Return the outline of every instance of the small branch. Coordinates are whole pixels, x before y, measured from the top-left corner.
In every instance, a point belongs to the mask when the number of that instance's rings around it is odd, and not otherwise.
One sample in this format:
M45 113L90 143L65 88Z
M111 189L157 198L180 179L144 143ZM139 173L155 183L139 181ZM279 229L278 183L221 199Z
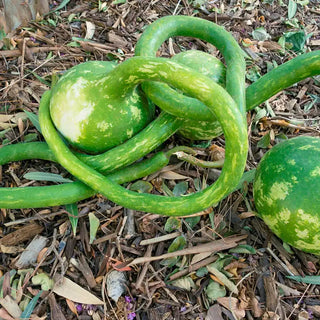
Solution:
M185 255L195 254L203 252L216 252L232 248L237 246L239 241L244 240L247 236L245 235L238 236L234 236L228 237L224 239L214 241L194 247L181 250L169 253L158 256L152 257L146 258L148 257L137 258L128 264L128 266L154 261Z
M178 159L185 161L192 164L193 165L204 168L222 168L224 163L224 159L216 161L206 161L198 159L191 155L181 151L179 151L174 154L176 155Z

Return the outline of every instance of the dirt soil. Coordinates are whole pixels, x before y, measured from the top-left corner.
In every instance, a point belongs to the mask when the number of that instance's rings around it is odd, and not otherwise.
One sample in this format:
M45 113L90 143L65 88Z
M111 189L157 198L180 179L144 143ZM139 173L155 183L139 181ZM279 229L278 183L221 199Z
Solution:
M0 319L12 319L22 317L37 319L136 319L140 320L201 319L213 320L232 319L320 319L320 288L315 279L309 284L288 279L289 275L316 276L319 272L319 258L291 247L275 236L255 213L250 177L240 188L214 207L188 218L172 218L128 210L99 195L80 202L77 206L60 206L35 209L0 209ZM217 23L232 33L246 54L247 68L246 80L248 85L272 68L285 62L301 53L320 49L320 4L318 0L303 1L269 0L220 1L186 0L60 1L50 1L50 11L63 4L59 10L44 16L39 16L8 34L0 33L0 148L6 145L44 140L37 128L37 114L41 96L60 75L73 66L88 60L108 60L121 62L133 56L135 45L145 27L163 16L174 15L196 16ZM280 93L247 115L250 144L246 170L254 170L266 151L283 139L301 135L320 136L320 78L307 79ZM206 184L212 184L220 174L220 169L205 169L173 157L170 165L136 184L135 189L168 196L194 192ZM0 187L40 186L58 183L55 176L52 182L24 178L25 173L38 172L55 174L62 178L73 179L59 164L40 160L29 160L0 165ZM166 150L178 145L187 145L197 151L197 158L206 161L216 160L224 156L224 136L208 141L188 141L175 135L161 147ZM171 39L162 45L159 56L169 57L182 51L192 49L202 50L220 58L220 53L211 45L196 39L179 37ZM61 287L55 286L52 291L53 280L61 283L61 276L70 279ZM234 249L225 246L227 237L233 237ZM293 40L289 33L296 35L300 30L300 38ZM34 251L32 257L23 254Z

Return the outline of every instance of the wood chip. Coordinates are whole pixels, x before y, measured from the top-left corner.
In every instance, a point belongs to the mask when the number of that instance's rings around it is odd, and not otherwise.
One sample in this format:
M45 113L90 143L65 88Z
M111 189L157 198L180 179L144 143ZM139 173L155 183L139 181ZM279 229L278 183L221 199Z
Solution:
M39 234L43 231L43 227L35 223L31 223L16 230L16 231L12 232L0 239L0 245L9 246L14 246L23 242L31 239L35 236Z
M20 269L25 268L31 265L36 262L38 255L42 249L44 249L47 243L48 239L44 237L38 235L34 237L34 238L21 255L17 262L16 263L16 267Z

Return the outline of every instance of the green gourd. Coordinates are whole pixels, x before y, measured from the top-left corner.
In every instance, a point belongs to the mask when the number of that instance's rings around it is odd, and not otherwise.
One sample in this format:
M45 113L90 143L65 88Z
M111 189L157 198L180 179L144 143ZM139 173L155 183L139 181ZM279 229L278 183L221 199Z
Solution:
M135 100L141 83L149 98L153 100L154 92L149 94L145 87L161 86L156 91L161 100L158 104L163 110L158 117L149 123L153 115L152 105L139 96L139 107L144 115L143 119L138 119L137 124L131 122L129 130L135 130L135 135L129 139L126 131L117 146L113 140L121 130L116 129L109 142L90 146L87 137L83 146L71 137L64 138L78 149L95 153L99 150L111 149L99 155L86 155L69 148L56 131L51 118L56 122L58 129L62 132L64 128L59 128L59 118L64 116L59 111L60 90L64 90L69 81L62 78L57 86L43 95L40 106L39 117L43 134L48 144L41 143L21 144L4 147L0 151L0 165L11 161L38 158L57 161L79 180L65 185L42 187L0 188L0 208L18 208L50 206L74 202L96 193L101 193L114 202L132 209L177 216L200 211L216 203L232 191L239 181L245 166L247 150L246 112L284 88L306 77L319 74L319 52L313 52L294 59L270 72L245 90L245 64L241 48L228 32L213 23L198 18L174 16L161 18L147 28L137 44L136 55L142 57L134 57L117 66L107 63L105 70L99 67L99 63L92 63L102 72L89 70L90 63L75 68L74 76L83 77L85 73L91 74L90 90L86 92L85 85L82 89L101 106L119 104L121 110L131 110L127 100ZM140 163L135 162L159 146L173 134L186 125L185 119L193 121L205 121L224 133L226 141L226 160L220 177L215 184L198 193L182 197L163 197L147 194L138 194L123 188L119 184L139 178L156 170L167 164L170 154L161 152ZM223 78L216 79L222 86L208 77L188 67L188 57L168 59L155 58L156 51L169 36L194 36L214 44L223 55L226 66L225 90ZM166 83L169 89L176 88L173 93L163 92L160 82ZM110 123L117 122L118 115L111 114L104 120ZM66 106L72 97L64 92ZM96 96L100 90L103 91L105 100ZM86 99L80 91L74 90L76 94ZM193 58L196 63L200 58ZM207 58L211 65L212 58ZM53 107L57 101L58 108ZM124 117L124 121L131 121ZM88 127L86 130L95 130Z
M219 48L223 46L223 51L226 62L226 89L237 102L241 110L251 110L271 97L282 90L306 78L320 74L320 50L304 54L294 58L272 70L252 84L246 89L245 98L243 92L236 90L238 84L244 81L245 72L238 61L243 60L243 54L241 50L234 52L230 49L234 46L234 40L230 35L222 39L223 38L215 36L218 34L223 34L223 29L205 20L201 20L197 26L190 22L187 26L184 22L186 17L178 16L160 18L145 29L136 46L135 53L138 56L151 56L155 57L159 48L164 41L171 37L180 36L187 36L199 38L212 44ZM194 101L192 102L184 96L177 94L173 96L170 92L168 87L158 83L145 82L142 86L143 90L147 93L148 97L163 110L171 114L189 120L184 127L184 135L192 139L212 139L223 132L212 112L201 103Z
M72 68L63 75L52 90L52 97L50 103L50 114L55 125L67 141L74 147L79 150L91 153L100 153L120 144L129 139L143 129L153 118L155 109L138 87L133 87L128 91L123 93L126 97L116 97L115 93L109 90L108 81L108 74L115 68L116 64L111 62L101 61L90 61L78 65ZM126 82L127 80L120 77L118 82Z
M319 195L320 185L320 139L316 137L301 136L279 143L264 155L257 168L253 188L255 205L259 215L275 234L279 236L285 242L299 249L316 254L320 254L320 235L319 231L320 223L320 199Z

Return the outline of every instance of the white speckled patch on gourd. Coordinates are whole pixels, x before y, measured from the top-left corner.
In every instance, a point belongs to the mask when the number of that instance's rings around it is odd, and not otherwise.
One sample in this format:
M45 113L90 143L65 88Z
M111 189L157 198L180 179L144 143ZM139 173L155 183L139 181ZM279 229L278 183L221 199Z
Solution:
M122 143L144 128L153 118L153 109L149 102L137 88L131 89L131 92L126 94L124 99L109 99L110 95L103 84L108 83L107 78L107 74L115 67L115 63L105 62L87 62L74 67L61 78L53 89L52 96L50 103L50 110L52 119L55 125L69 143L76 148L91 153L95 153L102 152ZM137 79L127 79L133 81Z
M277 235L284 241L299 249L313 253L320 254L320 174L320 168L319 164L320 154L320 139L312 137L298 137L282 143L272 148L263 158L258 166L254 184L254 195L255 205L259 215L263 219L273 232ZM278 170L279 166L283 167L283 170Z

